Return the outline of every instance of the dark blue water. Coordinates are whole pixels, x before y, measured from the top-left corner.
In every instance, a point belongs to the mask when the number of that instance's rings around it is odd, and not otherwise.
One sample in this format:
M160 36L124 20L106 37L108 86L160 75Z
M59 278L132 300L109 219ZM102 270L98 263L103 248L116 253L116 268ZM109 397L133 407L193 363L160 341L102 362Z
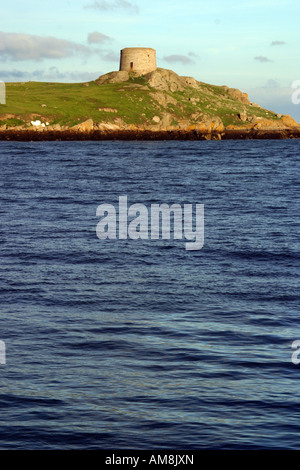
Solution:
M299 252L299 181L300 141L212 141L206 142L145 142L1 143L0 229L1 295L0 339L6 343L6 365L0 365L0 449L223 449L300 448L300 367L292 363L292 341L300 339ZM128 203L205 204L205 245L201 251L185 251L184 240L99 240L96 235L96 208L101 203L116 204L120 195L128 195Z

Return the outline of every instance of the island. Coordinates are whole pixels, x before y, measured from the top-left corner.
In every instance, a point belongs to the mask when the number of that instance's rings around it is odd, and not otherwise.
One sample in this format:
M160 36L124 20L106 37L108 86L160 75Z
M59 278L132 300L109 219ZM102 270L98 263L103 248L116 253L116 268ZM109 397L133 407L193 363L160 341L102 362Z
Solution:
M164 140L172 139L191 140L262 139L300 138L300 126L290 115L284 115L262 108L259 104L250 102L247 94L237 89L226 86L217 86L198 81L194 77L180 76L171 70L156 67L156 51L150 48L126 48L121 51L119 70L108 73L93 81L82 83L25 82L6 84L6 104L0 104L0 140L18 140L22 141L47 140Z

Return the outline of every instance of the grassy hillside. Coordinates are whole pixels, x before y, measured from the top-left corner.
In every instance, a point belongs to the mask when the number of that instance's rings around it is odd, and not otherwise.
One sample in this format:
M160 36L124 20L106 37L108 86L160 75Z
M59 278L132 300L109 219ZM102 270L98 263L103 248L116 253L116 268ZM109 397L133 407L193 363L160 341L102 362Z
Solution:
M162 117L167 112L171 117L172 126L187 119L191 122L197 122L205 116L210 117L219 116L225 126L232 124L238 126L244 124L238 115L246 111L249 122L253 116L275 120L279 119L276 114L249 103L242 102L228 92L228 88L197 82L197 87L185 86L175 90L160 90L151 86L146 76L138 77L131 76L127 81L116 83L100 83L96 81L85 83L41 83L37 82L15 83L6 83L6 105L0 105L0 125L14 126L19 125L30 125L31 120L39 119L43 121L47 121L52 125L57 123L70 127L91 118L95 123L108 122L115 122L117 117L125 123L137 125L151 123L154 116Z

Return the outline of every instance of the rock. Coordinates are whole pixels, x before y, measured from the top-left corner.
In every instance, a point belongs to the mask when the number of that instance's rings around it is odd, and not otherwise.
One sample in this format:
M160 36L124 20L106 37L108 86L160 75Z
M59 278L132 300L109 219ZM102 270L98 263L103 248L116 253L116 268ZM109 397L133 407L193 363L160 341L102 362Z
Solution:
M151 98L153 98L159 105L160 106L166 107L169 104L177 105L177 100L171 96L165 93L157 91L158 92L151 93L149 94Z
M237 89L231 88L230 87L227 91L228 95L234 99L235 99L241 102L249 105L250 103L248 96L248 94L244 93Z
M158 68L158 69L145 75L145 77L148 82L149 86L150 86L159 90L175 92L176 91L183 91L186 85L184 79L171 70Z
M42 132L44 131L44 127L43 129L42 125L31 125L33 126L29 126L26 130L29 130L38 132ZM16 128L15 126L14 129Z
M114 71L116 72L111 72L99 77L95 82L99 85L106 83L116 83L125 82L129 80L129 73L126 71Z
M47 128L48 130L53 131L61 131L61 127L60 124L52 124L54 125L49 125Z
M154 116L152 119L152 121L156 123L160 123L160 118L158 116Z
M289 115L284 115L281 119L285 126L286 125L288 127L295 127L300 125Z
M89 131L93 130L93 120L91 119L89 119L79 124L72 127L71 128L72 130L82 132L91 132Z
M262 108L259 104L255 103L250 103L249 102L250 106L256 107L262 109Z
M37 121L31 121L31 125L33 126L37 126L35 127L41 126L41 121L39 120L35 120Z
M199 112L196 112L192 114L191 113L190 118L195 121L196 120L200 120L201 118L202 116L203 118L203 113Z
M285 124L281 121L276 121L269 119L263 118L259 118L257 117L255 121L253 121L254 126L252 127L255 129L266 129L271 130L284 129L286 128Z
M201 130L205 132L210 132L213 130L219 132L225 131L224 130L224 126L222 120L217 116L210 117L212 116L203 115L201 118L200 122L198 124L199 130Z
M166 77L156 70L156 71L146 74L146 78L150 87L160 90L167 91L171 90L170 89L170 83Z
M122 119L119 117L115 118L114 121L115 125L117 125L121 130L123 127L123 130L126 125L123 120L124 119Z
M4 113L6 114L1 114L1 120L3 120L17 118L17 115L9 113Z
M246 120L247 122L247 114L246 110L242 110L244 111L241 111L238 115L241 121L245 122Z
M163 114L161 122L161 128L162 130L166 130L170 127L172 120L172 115L166 113L164 114Z
M190 87L195 88L197 89L199 86L198 82L192 77L183 77L185 76L181 77L182 78L185 85L186 86Z
M106 122L100 122L102 123L98 123L95 127L96 127L96 129L103 131L111 131L120 130L120 126L117 124L110 123Z
M41 107L46 108L48 106L46 104L42 104Z
M98 111L102 111L112 113L116 113L119 111L115 108L107 108L103 107L105 108L98 108Z

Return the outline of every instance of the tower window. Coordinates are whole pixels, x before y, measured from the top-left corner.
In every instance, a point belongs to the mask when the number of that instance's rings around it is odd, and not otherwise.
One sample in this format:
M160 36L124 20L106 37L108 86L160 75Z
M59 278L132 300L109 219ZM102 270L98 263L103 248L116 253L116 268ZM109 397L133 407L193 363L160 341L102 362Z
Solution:
M130 62L130 69L133 69L133 62Z

